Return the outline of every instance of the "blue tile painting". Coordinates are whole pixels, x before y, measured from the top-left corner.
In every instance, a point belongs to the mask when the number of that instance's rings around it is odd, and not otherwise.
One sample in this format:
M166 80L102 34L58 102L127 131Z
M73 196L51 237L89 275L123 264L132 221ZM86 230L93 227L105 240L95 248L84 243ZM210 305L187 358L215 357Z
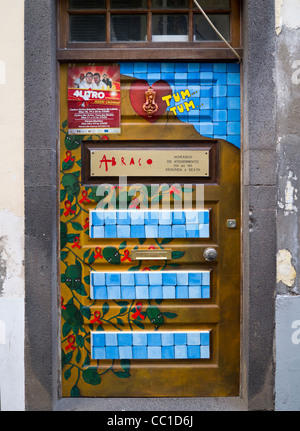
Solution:
M240 148L240 120L241 109L240 102L240 65L235 63L172 63L120 63L121 74L139 79L145 79L150 85L159 80L166 80L172 89L173 96L167 109L175 114L179 120L192 124L201 135L211 138L224 139ZM181 92L185 92L185 98L180 97Z
M98 360L125 359L210 359L210 331L200 331L152 332L142 332L109 332L103 333L95 332L91 332L92 359Z
M97 300L112 299L116 300L123 299L204 299L210 297L210 271L204 271L186 272L180 271L176 272L166 271L154 272L106 272L91 272L91 298Z
M123 211L97 210L90 210L90 221L91 219L90 234L90 238L209 238L209 211L205 210L199 211L194 210L180 211L169 211L163 210L158 212L154 211L133 210ZM127 224L123 223L125 219Z

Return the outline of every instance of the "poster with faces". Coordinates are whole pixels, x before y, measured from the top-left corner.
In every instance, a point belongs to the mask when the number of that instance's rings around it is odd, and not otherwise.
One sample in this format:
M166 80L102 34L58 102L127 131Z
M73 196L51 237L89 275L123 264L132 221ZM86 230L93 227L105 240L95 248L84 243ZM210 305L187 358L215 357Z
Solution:
M100 133L120 133L121 102L120 81L120 69L119 65L87 66L69 67L68 72L68 131L70 135L90 135Z

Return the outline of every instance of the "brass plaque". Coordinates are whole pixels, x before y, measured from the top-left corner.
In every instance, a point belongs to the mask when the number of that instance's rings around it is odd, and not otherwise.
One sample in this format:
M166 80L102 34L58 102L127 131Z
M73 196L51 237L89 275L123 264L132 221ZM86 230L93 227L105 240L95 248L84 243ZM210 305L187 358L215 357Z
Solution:
M120 176L151 177L166 177L170 176L189 177L209 177L209 149L201 150L197 149L193 150L188 149L184 150L179 150L174 148L163 150L149 150L117 149L113 150L103 149L96 149L91 150L90 163L90 174L94 177L105 177L109 176L116 177Z
M131 256L132 260L171 260L172 258L172 249L156 250L150 249L152 250L132 250L131 252Z

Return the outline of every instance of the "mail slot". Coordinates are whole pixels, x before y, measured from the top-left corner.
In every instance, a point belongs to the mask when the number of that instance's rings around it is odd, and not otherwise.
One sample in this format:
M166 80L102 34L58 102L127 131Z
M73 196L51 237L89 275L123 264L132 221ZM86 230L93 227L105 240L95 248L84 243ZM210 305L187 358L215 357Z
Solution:
M172 250L168 249L164 250L132 250L131 253L131 259L134 260L171 260L172 258Z

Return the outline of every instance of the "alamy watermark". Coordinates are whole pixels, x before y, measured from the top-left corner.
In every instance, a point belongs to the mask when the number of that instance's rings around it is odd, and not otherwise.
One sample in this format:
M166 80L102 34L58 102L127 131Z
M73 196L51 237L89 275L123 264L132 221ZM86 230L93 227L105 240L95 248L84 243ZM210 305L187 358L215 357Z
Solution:
M127 176L119 177L119 186L106 183L99 185L96 189L96 196L100 199L95 209L100 210L122 211L135 210L155 211L159 210L164 211L176 211L197 210L199 211L204 209L204 184L182 184L176 183L171 185L167 183L146 185L141 183L137 183L132 185L127 185Z

